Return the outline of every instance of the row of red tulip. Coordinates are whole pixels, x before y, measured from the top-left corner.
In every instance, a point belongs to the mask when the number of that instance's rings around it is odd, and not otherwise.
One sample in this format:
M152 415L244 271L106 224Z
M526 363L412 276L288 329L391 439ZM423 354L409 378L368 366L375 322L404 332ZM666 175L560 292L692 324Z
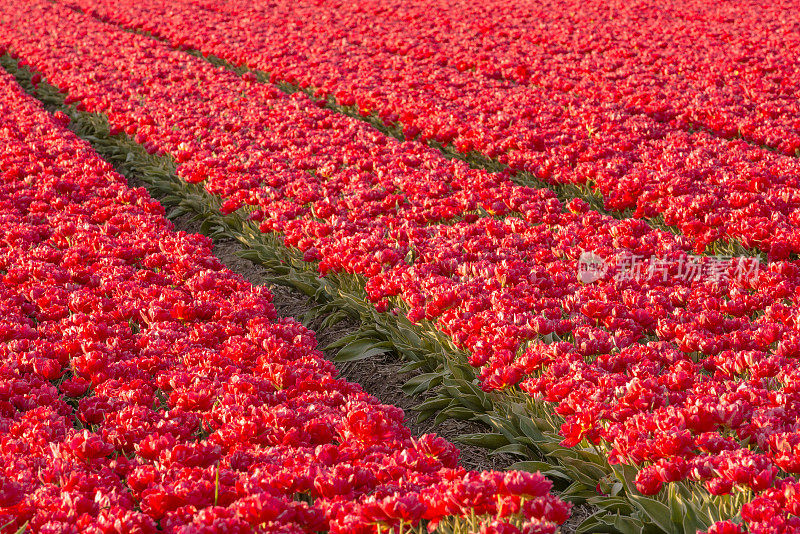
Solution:
M476 151L509 165L513 172L527 171L548 182L589 184L602 194L608 210L632 209L636 217L662 217L691 238L698 252L718 239L738 239L747 247L757 247L780 259L800 251L800 162L739 141L732 141L680 127L692 117L720 114L725 104L683 85L692 83L679 73L691 69L669 63L676 56L705 65L685 47L652 64L659 78L622 83L614 72L584 77L583 70L596 70L593 61L582 69L568 53L562 63L543 46L533 48L548 61L534 62L535 85L494 79L448 65L448 58L481 54L467 41L432 33L442 52L398 54L392 44L365 46L354 42L355 27L368 28L363 19L372 17L370 6L349 17L350 10L360 11L362 3L339 9L293 2L272 2L269 8L249 7L250 2L232 2L234 14L204 10L184 2L164 1L61 0L119 24L151 32L178 46L192 47L236 63L270 72L274 79L314 88L319 96L332 95L342 104L355 104L365 112L376 113L389 123L399 121L407 135L450 143L463 152ZM675 111L658 110L656 114L689 113L674 125L642 113L640 108L675 101ZM388 33L410 32L409 40L417 39L402 15L390 26L391 8L374 30L384 40L383 28L388 25ZM786 153L800 147L800 135L775 127L780 131L762 134L783 142ZM797 101L778 95L781 105L770 103L777 121L796 114L789 104ZM754 111L743 129L765 130L763 111ZM582 93L564 80L572 72L590 86ZM399 2L409 11L430 15L428 4ZM542 19L532 15L518 18L524 32ZM729 56L730 50L716 46L692 48ZM637 62L636 57L612 60L624 70ZM643 87L657 95L642 95L630 90L630 86ZM462 3L457 1L442 17L455 16ZM502 14L505 10L490 2L482 9ZM528 62L528 48L511 62ZM695 67L702 73L716 72L713 60L710 67ZM375 3L374 10L388 9L389 1ZM435 15L430 24L448 26ZM456 55L448 46L468 48ZM609 76L600 90L598 77ZM660 78L663 69L671 73L665 81ZM796 69L796 58L786 63ZM612 46L602 41L601 50ZM580 20L569 24L580 28Z
M49 533L248 532L375 532L377 528L485 514L500 525L515 517L525 533L552 533L569 514L568 507L549 493L551 483L538 473L470 473L457 466L458 449L434 434L412 439L398 407L385 406L353 384L336 378L336 369L318 352L313 334L291 319L276 319L271 294L227 270L213 255L209 238L172 231L161 206L140 189L132 189L89 146L63 127L66 115L51 116L7 74L0 75L0 342L0 525L3 530Z
M555 402L567 421L563 431L568 446L584 438L611 444L613 460L653 463L639 478L642 491L656 492L664 482L685 479L704 480L715 494L746 486L760 491L774 482L778 466L794 473L793 380L800 328L788 307L796 301L800 270L793 262L774 262L739 278L731 264L724 280L680 278L677 268L685 259L686 241L635 221L619 221L590 212L584 202L573 201L566 211L551 193L513 186L501 176L471 170L419 145L386 139L362 124L320 108L305 96L287 96L155 42L44 2L19 2L6 9L0 39L69 94L68 99L84 109L108 114L115 131L125 130L152 150L171 153L179 163L178 175L225 197L225 212L247 203L259 208L251 214L264 231L280 231L324 272L332 269L364 274L377 305L385 310L395 295L410 305L412 319L430 318L462 347L469 349L487 390L519 384L533 395ZM622 277L616 266L592 283L581 285L576 275L581 250L591 250L611 261L631 255L666 259L666 276ZM480 206L505 218L480 217L474 210ZM540 341L550 336L571 341L547 346ZM661 338L660 342L639 343L646 336Z
M184 4L229 17L247 15L272 21L280 17L295 28L295 35L304 32L317 45L335 46L342 55L351 56L366 52L407 59L432 71L445 67L487 80L504 80L618 104L627 110L680 126L706 128L725 138L740 134L746 139L777 148L792 156L800 146L797 93L800 88L800 62L793 52L800 44L796 28L799 20L790 3L756 0L718 5L699 0L690 2L599 2L549 1L523 4L494 1L474 3L464 1L427 3L390 0L354 4L350 2L272 2L267 6L239 0L180 0ZM80 0L83 5L96 7L99 3Z

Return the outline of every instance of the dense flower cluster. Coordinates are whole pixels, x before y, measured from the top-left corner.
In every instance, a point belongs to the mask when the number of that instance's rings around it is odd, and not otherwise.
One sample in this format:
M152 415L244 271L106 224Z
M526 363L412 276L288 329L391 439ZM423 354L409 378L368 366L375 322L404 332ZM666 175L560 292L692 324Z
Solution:
M269 7L240 0L180 0L184 4L212 13L212 20L230 23L232 15L271 23L283 19L293 27L247 28L261 35L280 34L285 40L271 43L262 51L276 63L289 52L301 59L328 60L315 46L332 44L339 58L353 58L349 69L371 56L373 68L384 60L395 58L392 68L406 60L437 74L442 66L483 80L503 80L597 100L622 104L624 110L646 115L684 128L698 126L728 138L737 134L759 144L767 144L792 156L800 146L797 100L799 63L793 52L800 43L796 30L797 16L787 2L747 1L718 5L699 0L687 2L597 2L549 1L523 4L492 1L477 3L463 1L426 3L389 0L355 4L346 1L316 2L272 2ZM76 0L81 5L102 10L103 1ZM291 64L286 60L278 65L287 70ZM277 46L284 46L283 54L276 54ZM345 92L352 88L339 85L337 89ZM219 32L214 37L232 39ZM158 18L148 22L157 28ZM300 69L288 71L297 77ZM180 9L167 14L180 15Z
M665 9L664 2L549 2L520 4L503 2L441 2L435 11L428 2L384 0L375 3L270 1L269 7L244 1L100 0L61 0L113 22L150 32L180 47L189 47L271 73L273 79L316 89L318 96L334 96L339 102L403 125L406 135L450 143L463 152L477 151L548 182L591 184L612 210L631 209L636 217L659 216L691 237L698 252L717 239L738 239L747 247L758 247L779 259L800 251L800 162L744 142L728 140L739 132L752 143L767 144L793 156L800 147L798 92L797 17L784 3L748 2L717 8L715 3L694 2Z
M711 493L722 494L746 488L761 492L776 483L780 468L791 475L800 472L797 431L800 325L793 310L800 295L799 262L774 261L745 276L692 280L677 278L676 267L692 248L690 239L655 230L636 220L620 221L594 213L582 200L562 205L552 192L515 186L504 175L473 170L417 143L400 143L322 107L304 95L287 95L141 36L44 1L10 2L3 8L0 42L43 74L81 109L107 114L115 131L125 131L153 152L169 153L178 163L178 176L224 198L223 210L230 213L247 204L255 208L249 217L265 232L279 231L324 273L333 270L365 275L369 294L379 309L387 310L396 296L408 305L411 320L428 319L469 352L487 391L517 385L533 396L553 403L567 422L561 430L567 446L585 439L610 444L611 460L645 465L636 482L641 491L652 495L668 482L688 479L704 483ZM654 256L670 260L663 275L618 280L614 268L593 283L583 285L575 275L582 251L591 251L608 260ZM188 404L212 402L207 396Z
M66 115L51 116L4 72L0 77L0 311L0 520L3 530L49 533L252 532L300 532L368 533L398 525L485 514L496 521L524 518L531 532L554 532L569 514L568 506L549 493L552 484L538 473L470 473L457 466L458 450L434 434L411 439L400 409L380 404L357 386L336 378L336 370L316 349L314 335L293 320L277 319L268 290L252 286L213 257L209 238L172 231L161 206L140 189L132 189L89 146L63 127Z

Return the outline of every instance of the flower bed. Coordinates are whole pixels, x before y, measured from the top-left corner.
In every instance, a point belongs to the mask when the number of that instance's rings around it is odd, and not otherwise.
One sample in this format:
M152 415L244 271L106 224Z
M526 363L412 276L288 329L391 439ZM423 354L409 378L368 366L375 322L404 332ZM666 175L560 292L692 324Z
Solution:
M719 5L702 1L682 2L540 2L534 3L480 2L445 2L425 3L384 0L367 4L343 2L273 2L267 6L239 0L181 0L195 12L223 15L213 20L230 23L248 16L241 24L245 31L276 32L292 41L277 57L297 51L317 55L314 45L331 46L340 57L364 57L364 52L373 54L376 66L384 59L393 67L407 60L434 73L443 67L478 78L542 87L560 93L621 105L623 109L686 129L707 129L720 137L741 137L795 155L799 144L797 116L798 60L792 52L798 45L797 16L788 3L750 1ZM78 0L77 4L102 11L104 2ZM272 30L252 25L254 20L275 24ZM151 19L152 27L158 27L160 18ZM313 35L312 42L301 37ZM272 51L271 45L259 52Z
M553 532L568 515L568 507L549 493L551 483L541 475L515 472L467 473L456 465L458 450L435 435L410 438L401 410L380 404L357 386L335 378L335 368L318 352L313 334L292 320L276 319L271 294L231 273L212 255L210 239L171 231L162 207L141 189L129 189L120 175L64 127L65 114L49 115L3 72L0 106L0 216L4 222L0 231L0 355L0 526L4 531L69 532L367 532L392 528L415 532L423 518L431 528L443 519L465 529L481 521L520 525L526 532Z
M376 15L380 24L365 24L370 12L351 14L352 7L309 6L288 1L267 9L226 1L223 14L183 2L67 0L65 4L82 7L104 19L155 34L178 47L188 47L269 73L272 79L314 89L318 97L333 96L341 105L356 105L361 112L378 114L387 124L401 124L407 137L450 144L465 154L473 150L507 165L514 174L527 172L548 183L587 185L602 197L607 209L662 220L691 237L698 253L717 241L735 240L781 259L800 251L798 177L800 164L796 158L781 156L746 142L718 138L720 132L743 130L753 142L770 144L793 156L800 144L795 118L797 102L791 96L798 62L791 56L769 62L783 74L757 75L764 63L743 53L744 63L728 59L729 47L713 40L709 47L685 46L685 35L670 41L668 32L685 28L702 33L703 29L686 22L666 26L668 50L652 49L650 33L623 48L600 37L601 55L569 53L575 42L560 43L557 29L551 51L544 36L540 46L506 46L506 41L528 42L510 37L471 39L432 30L430 24L448 27L437 16L417 31L438 43L427 47L403 21L428 12L426 6L403 2L397 14ZM539 22L561 14L561 8L549 8L551 15L521 14L507 31L536 36ZM608 21L608 6L601 15L586 8L600 35L630 32L629 18ZM751 15L758 29L773 23L786 33L785 24L771 22L765 12L751 8L737 11ZM533 85L508 73L509 81L486 71L516 71L522 68L537 80ZM488 12L486 27L507 11L490 3L476 10ZM644 48L642 72L629 73L633 51ZM745 23L737 22L730 31L755 48ZM554 23L556 27L567 23L578 36L585 30L581 16L575 21ZM637 21L664 26L659 18L636 13ZM497 65L488 66L482 46L490 48ZM446 20L461 9L457 3L440 15ZM389 1L376 3L375 11L397 7ZM764 94L765 102L740 103ZM370 46L359 44L361 30ZM747 69L747 76L733 73Z
M789 482L776 480L797 471L794 451L798 332L790 307L796 302L798 265L780 260L739 278L731 264L724 280L681 278L678 268L690 247L686 240L633 221L620 221L591 212L580 200L563 207L551 193L512 185L501 175L471 170L415 143L397 143L317 105L304 95L288 96L209 65L142 36L133 35L68 10L29 2L15 7L20 25L3 25L0 40L69 94L67 99L80 109L107 114L115 131L131 134L153 153L169 153L178 163L178 175L224 197L223 211L259 221L264 232L279 231L324 273L341 271L363 275L379 310L407 304L409 318L429 320L469 352L486 390L505 390L517 385L536 399L552 402L567 421L562 429L565 447L586 440L604 446L611 460L646 466L638 475L638 489L647 494L658 492L665 482L694 481L698 493L746 495ZM576 277L583 252L591 249L607 260L635 256L668 258L666 271L656 276L623 278L619 264L591 282ZM706 268L713 258L697 259Z

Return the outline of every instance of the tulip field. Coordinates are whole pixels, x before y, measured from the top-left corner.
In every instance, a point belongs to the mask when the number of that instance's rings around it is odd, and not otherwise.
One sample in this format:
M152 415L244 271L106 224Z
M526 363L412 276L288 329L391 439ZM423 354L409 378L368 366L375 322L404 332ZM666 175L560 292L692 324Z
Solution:
M800 11L787 1L545 0L540 2L380 0L4 0L0 13L0 533L238 533L725 534L800 532L800 74ZM329 346L337 351L331 362L302 317L278 317L270 288L250 283L214 256L212 239L230 239L275 282L309 298L324 326L349 318L361 325ZM383 353L399 359L407 376L402 392L418 400L412 413L387 404L340 376L335 363L354 364ZM459 460L459 444L482 447L488 457L512 457L507 470L466 470ZM484 430L459 436L413 433L408 422L466 420ZM170 219L190 214L205 235L178 231Z

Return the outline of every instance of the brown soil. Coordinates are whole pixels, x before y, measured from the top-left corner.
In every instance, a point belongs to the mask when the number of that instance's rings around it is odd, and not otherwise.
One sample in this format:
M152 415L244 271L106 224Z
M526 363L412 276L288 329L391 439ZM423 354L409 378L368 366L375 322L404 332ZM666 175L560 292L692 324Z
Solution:
M588 503L573 506L570 518L562 525L560 530L561 534L574 534L578 526L585 520L599 510L598 508Z

